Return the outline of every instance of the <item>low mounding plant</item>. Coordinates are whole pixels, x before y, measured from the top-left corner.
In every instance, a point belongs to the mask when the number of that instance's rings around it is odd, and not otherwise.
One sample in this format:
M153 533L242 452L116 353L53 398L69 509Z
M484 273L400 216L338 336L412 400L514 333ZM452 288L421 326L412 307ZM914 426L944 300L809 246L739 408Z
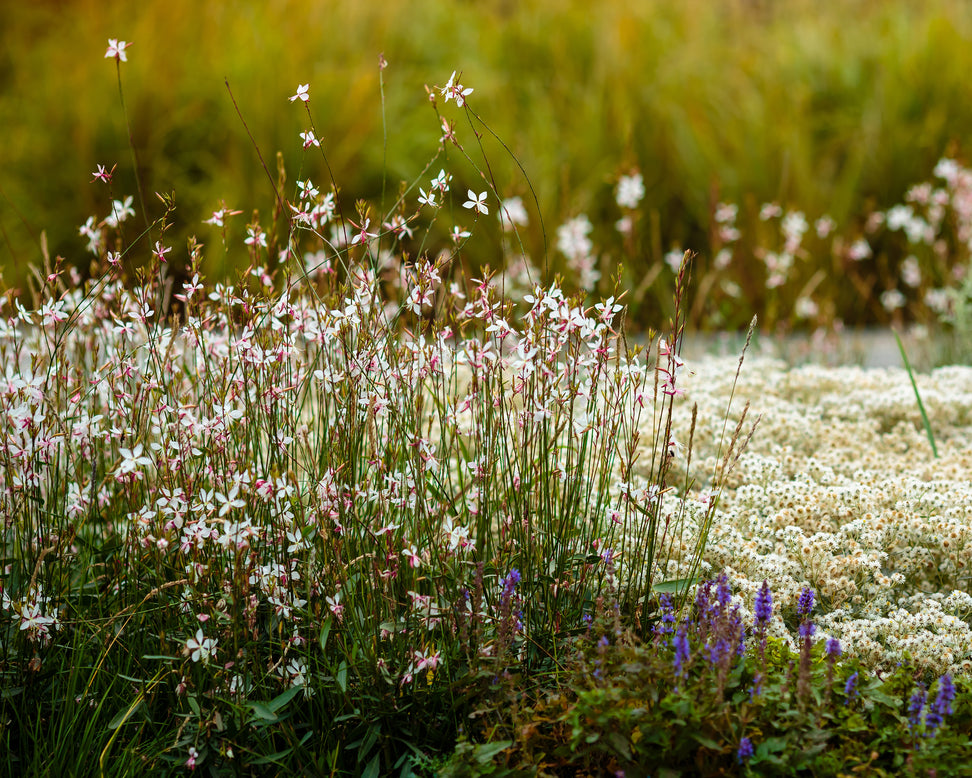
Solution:
M916 680L912 669L903 664L887 677L874 676L855 663L842 663L838 640L812 643L814 591L805 588L793 618L799 622L800 648L795 655L781 642L766 635L774 604L766 582L757 596L754 623L744 625L725 577L699 586L692 609L678 620L670 602L663 598L662 614L650 638L644 642L625 630L607 599L588 632L576 639L572 663L574 684L542 689L499 683L493 705L486 708L439 774L443 776L583 775L664 776L769 775L972 775L972 710L969 681L944 675L930 687Z
M741 416L701 514L685 508L693 430L674 430L688 261L680 269L670 332L640 348L626 342L615 298L592 305L540 280L517 310L486 273L469 280L462 270L462 246L498 197L493 181L453 211L448 172L403 186L391 207L345 200L334 183L324 193L306 176L286 198L281 168L270 223L253 214L244 244L252 265L234 284L207 284L200 271L203 245L190 240L185 281L176 279L173 248L165 244L174 201L161 195L162 212L130 243L131 197L84 227L100 259L87 281L49 260L39 274L34 303L8 291L0 324L1 388L0 510L3 516L0 627L0 739L11 774L126 773L204 768L214 773L411 774L429 762L427 754L448 753L485 690L513 675L557 684L572 678L574 636L587 633L609 591L619 619L647 640L657 619L688 604L721 484L748 438ZM452 246L429 246L412 232L437 220L454 220ZM451 148L472 164L452 125L442 118L443 136L428 169ZM434 96L466 109L469 92L454 76ZM307 148L328 162L314 135L308 84L290 99L308 106ZM234 211L223 203L208 221L224 236ZM121 67L127 43L112 40L107 55ZM152 246L147 264L134 268L135 245ZM637 459L650 460L648 480L631 476ZM113 173L100 165L95 177L111 187ZM651 419L652 439L638 438L645 417ZM658 611L659 592L671 594L669 610Z

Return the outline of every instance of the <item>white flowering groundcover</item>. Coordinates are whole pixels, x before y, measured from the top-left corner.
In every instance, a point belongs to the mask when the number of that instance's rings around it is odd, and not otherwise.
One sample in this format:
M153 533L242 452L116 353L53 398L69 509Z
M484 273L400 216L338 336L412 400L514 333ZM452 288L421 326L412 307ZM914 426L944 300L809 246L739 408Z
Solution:
M783 620L794 612L802 585L812 585L819 598L817 641L837 636L845 652L877 667L890 667L910 657L923 671L969 675L972 666L972 367L944 367L915 376L932 428L939 456L935 457L924 429L908 373L903 369L807 366L791 368L779 361L756 357L745 363L736 393L752 402L752 412L761 414L760 425L721 495L704 562L712 573L725 569L747 608L763 580L768 580L781 608L774 613L775 634L790 642L795 630ZM697 457L705 457L707 440L718 440L737 360L711 357L691 364L682 414L693 401L699 403L699 430L695 436Z

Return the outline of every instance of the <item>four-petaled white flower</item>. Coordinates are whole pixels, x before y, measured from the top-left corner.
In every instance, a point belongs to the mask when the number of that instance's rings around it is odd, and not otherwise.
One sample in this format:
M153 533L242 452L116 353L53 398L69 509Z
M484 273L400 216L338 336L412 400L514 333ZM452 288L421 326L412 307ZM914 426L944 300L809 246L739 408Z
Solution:
M435 190L431 190L427 195L424 189L420 188L420 195L418 199L419 203L427 205L433 208L437 207L435 200Z
M132 44L123 40L109 39L107 50L105 54L105 58L114 58L118 61L124 62L127 61L127 56L125 52L126 48Z
M474 91L472 88L465 88L462 84L456 83L457 72L454 70L445 87L441 88L440 92L445 98L446 103L453 97L456 101L457 106L463 107L465 103L465 98Z
M289 98L290 103L299 99L304 102L309 101L309 84L299 84L295 94Z
M355 245L359 243L366 243L371 238L376 238L378 234L366 232L370 224L370 219L366 218L360 227L352 222L350 223L359 229L359 232L352 237L351 244Z
M595 304L594 308L598 311L599 319L605 323L610 323L616 313L622 310L623 305L615 303L615 299L612 295L603 303Z
M107 170L104 165L98 164L98 170L93 174L94 178L91 181L100 180L104 183L110 183L115 169L114 165L111 170Z
M445 173L444 169L440 169L439 173L436 178L432 179L431 184L431 189L436 189L444 193L449 191L450 186L449 186L452 176Z
M122 457L118 470L118 474L123 475L131 473L138 473L140 466L145 465L149 465L153 462L149 457L143 456L143 445L139 443L132 449L123 447L119 449Z
M194 638L189 638L186 643L186 647L191 653L191 658L193 662L197 662L201 661L207 665L211 657L215 655L216 645L217 640L210 638L205 638L204 634L201 628L198 629Z
M488 208L486 204L487 192L483 192L478 195L471 190L467 190L467 195L469 198L463 205L464 208L473 209L479 213L484 214L488 214Z
M234 483L232 487L226 495L219 492L215 492L215 498L221 505L218 515L221 518L235 508L246 508L246 501L239 497L239 483Z
M311 130L307 132L301 132L300 136L303 143L303 148L307 149L311 146L315 146L319 147L320 143Z

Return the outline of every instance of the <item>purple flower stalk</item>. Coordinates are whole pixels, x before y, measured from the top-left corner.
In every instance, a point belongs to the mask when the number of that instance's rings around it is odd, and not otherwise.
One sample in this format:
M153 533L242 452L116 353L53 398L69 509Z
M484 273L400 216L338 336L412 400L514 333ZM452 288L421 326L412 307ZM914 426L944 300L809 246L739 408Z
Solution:
M807 587L802 590L798 603L797 612L798 617L804 619L808 617L814 608L814 593L812 588Z
M731 590L728 581L728 576L724 573L718 578L717 585L716 600L724 612L727 608L731 600Z
M909 712L908 720L910 728L912 732L918 727L921 719L921 714L924 708L927 697L927 693L923 684L919 683L917 691L910 697L908 710Z
M930 706L925 718L926 730L926 736L935 737L938 728L944 721L944 717L951 714L953 710L951 704L955 696L955 689L950 675L946 674L940 678L938 692L934 701Z
M660 636L673 633L675 621L674 608L670 598L667 594L662 594L660 600L662 611L661 619L654 629L655 635Z
M751 740L747 737L743 737L740 742L737 752L737 760L739 764L743 764L749 760L753 755L754 750Z
M673 663L675 672L677 677L681 677L684 673L685 665L688 661L690 657L690 646L684 623L679 629L673 640L673 644L675 651Z
M832 637L827 640L825 650L826 656L832 664L842 653L840 641L837 639Z
M845 705L858 696L857 686L858 678L858 673L855 672L847 678L844 689L844 693L846 698Z
M951 705L955 698L956 693L954 685L949 674L944 674L939 681L939 689L933 707L942 715L949 715L953 713Z
M501 583L502 587L502 599L509 599L512 595L517 585L522 580L520 572L515 568L513 568L506 578L502 579Z
M770 588L768 583L765 579L762 586L756 597L755 604L755 625L757 629L765 629L772 616L772 597Z
M707 647L707 651L709 662L713 669L719 669L728 655L730 647L729 641L724 638L719 638L714 644Z

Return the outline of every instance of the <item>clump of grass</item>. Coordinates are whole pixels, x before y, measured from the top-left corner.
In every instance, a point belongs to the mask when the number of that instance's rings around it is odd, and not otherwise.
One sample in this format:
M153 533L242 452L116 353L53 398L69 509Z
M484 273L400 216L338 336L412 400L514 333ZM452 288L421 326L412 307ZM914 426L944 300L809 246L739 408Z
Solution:
M402 186L392 206L343 200L335 181L325 192L303 177L286 198L284 165L271 178L278 212L290 214L285 231L252 215L243 246L251 266L231 285L203 279L203 246L191 239L184 284L171 276L171 196L160 196L164 214L146 224L153 248L141 267L124 227L135 211L125 199L88 225L99 266L86 282L53 261L37 274L36 304L5 295L0 352L7 367L0 399L5 446L0 453L0 510L4 516L0 667L4 680L0 733L13 772L43 775L55 757L78 774L193 769L254 773L265 769L373 775L419 771L424 755L447 752L484 691L515 676L566 683L573 635L586 630L611 586L619 585L618 617L647 637L657 616L658 592L675 570L676 610L689 599L716 501L697 517L694 549L683 551L692 431L676 429L687 257L680 271L670 332L638 349L627 344L614 298L594 304L539 282L519 310L486 272L474 280L463 275L463 246L497 200L486 162L476 167L488 190L468 193L458 208L446 169ZM456 240L449 250L406 252L401 241L435 222L449 222ZM452 123L440 115L444 135L427 171L450 149L475 166ZM432 102L463 104L470 92L453 75ZM234 212L222 204L208 222L222 230ZM640 457L652 461L647 482L631 478ZM307 85L295 93L315 130ZM324 149L307 141L325 171L331 171ZM673 488L675 460L685 473L680 495ZM652 419L651 439L640 440L642 415ZM121 61L125 43L113 41L107 55ZM745 444L741 419L729 452ZM732 468L727 467L709 484L715 491ZM112 171L99 168L97 178L111 186Z

